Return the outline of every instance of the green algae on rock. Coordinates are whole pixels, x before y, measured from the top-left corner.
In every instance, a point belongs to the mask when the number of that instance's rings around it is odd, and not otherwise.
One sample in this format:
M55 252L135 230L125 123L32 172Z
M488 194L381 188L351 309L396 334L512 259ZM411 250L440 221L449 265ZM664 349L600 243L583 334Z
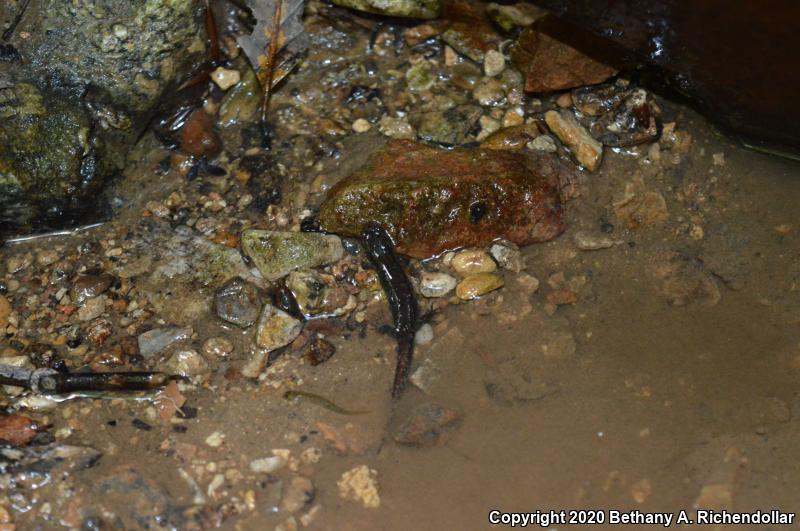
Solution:
M54 0L49 2L31 2L13 33L5 38L19 56L19 61L0 61L0 231L26 229L39 222L55 226L93 208L95 198L105 178L120 170L124 164L128 149L134 144L165 98L170 97L204 59L205 43L201 3L196 0L132 0L128 2L109 0ZM12 20L22 9L22 1L0 2L0 21Z
M341 6L350 8L361 11L391 16L425 19L433 19L438 17L441 11L441 2L438 0L333 0L333 3Z
M563 170L555 158L547 157L532 158L524 153L473 148L443 151L415 142L399 140L390 142L371 157L364 167L335 185L329 192L320 209L320 226L324 231L357 238L368 222L379 222L394 239L398 253L418 258L427 258L448 250L468 246L483 246L500 237L519 245L551 240L563 230L561 200L557 186L559 173Z
M344 252L339 238L335 236L312 233L271 231L263 230L245 230L241 236L241 244L243 253L250 258L265 278L270 281L275 281L285 276L295 269L312 268L331 263L340 259Z

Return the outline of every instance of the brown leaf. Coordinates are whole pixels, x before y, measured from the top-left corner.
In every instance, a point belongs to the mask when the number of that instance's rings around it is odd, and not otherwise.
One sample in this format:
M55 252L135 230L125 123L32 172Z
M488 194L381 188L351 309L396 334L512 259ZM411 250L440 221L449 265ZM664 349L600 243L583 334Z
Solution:
M280 30L278 34L278 45L277 58L272 76L272 85L278 84L295 66L308 45L308 39L304 31L302 19L304 8L304 0L281 0L280 19ZM251 34L238 37L237 42L259 74L259 79L263 85L267 78L266 68L268 61L268 53L269 45L273 38L273 17L276 11L276 0L246 0L257 22Z

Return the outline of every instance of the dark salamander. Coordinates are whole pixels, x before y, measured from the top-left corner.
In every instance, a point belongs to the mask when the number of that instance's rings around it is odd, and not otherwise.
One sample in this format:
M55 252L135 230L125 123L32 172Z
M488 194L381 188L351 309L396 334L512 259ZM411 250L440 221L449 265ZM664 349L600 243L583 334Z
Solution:
M397 343L397 363L392 392L394 398L399 397L407 383L413 355L414 339L417 328L418 307L411 284L396 257L394 250L394 244L388 233L378 223L369 223L362 231L363 244L371 261L375 266L383 289L387 295L394 321Z

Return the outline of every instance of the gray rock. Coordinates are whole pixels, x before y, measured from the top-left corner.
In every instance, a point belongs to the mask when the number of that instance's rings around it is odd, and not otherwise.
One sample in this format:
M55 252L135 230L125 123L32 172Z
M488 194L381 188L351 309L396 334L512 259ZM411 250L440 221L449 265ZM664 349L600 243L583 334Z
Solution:
M340 239L336 236L316 233L268 231L264 230L247 230L242 233L241 240L243 253L250 258L265 278L270 281L275 281L285 276L292 271L298 269L316 267L338 261L344 254Z
M139 353L145 358L149 358L163 351L175 343L190 338L192 331L189 329L170 326L166 327L158 328L143 333L138 336Z
M259 321L256 342L257 346L263 349L271 351L287 345L297 338L302 330L302 323L281 310L267 303L263 310Z
M257 287L236 276L216 292L214 300L214 310L219 318L242 328L246 328L254 324L258 319L262 304L262 298Z

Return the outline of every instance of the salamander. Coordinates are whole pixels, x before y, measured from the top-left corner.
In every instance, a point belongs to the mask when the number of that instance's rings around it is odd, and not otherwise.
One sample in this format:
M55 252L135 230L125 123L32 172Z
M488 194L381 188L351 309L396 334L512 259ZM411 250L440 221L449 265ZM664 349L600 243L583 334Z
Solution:
M394 330L397 341L397 362L392 392L393 399L399 397L407 383L413 355L414 339L417 328L418 307L411 284L394 252L394 242L387 232L378 223L368 223L362 231L362 240L368 256L376 268L381 285L388 298L394 322Z
M359 410L351 410L343 408L322 396L314 393L297 390L289 390L284 393L284 398L291 401L304 400L312 403L336 413L346 415L359 415L369 413L369 411Z

